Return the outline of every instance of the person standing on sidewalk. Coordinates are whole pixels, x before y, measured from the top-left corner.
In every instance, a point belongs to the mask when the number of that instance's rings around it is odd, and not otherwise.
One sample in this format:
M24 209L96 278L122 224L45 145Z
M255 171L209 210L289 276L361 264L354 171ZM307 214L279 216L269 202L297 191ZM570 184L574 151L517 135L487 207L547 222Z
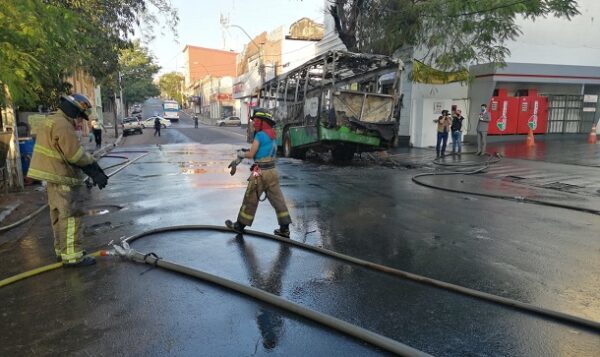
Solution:
M99 121L97 117L93 116L91 121L91 125L93 132L97 149L101 148L102 140L102 132L104 128L102 124Z
M438 119L433 122L437 122L437 133L436 154L436 158L444 157L447 144L448 136L451 124L451 119L448 110L443 110L441 115Z
M487 105L482 103L477 128L477 136L478 150L476 155L485 155L486 151L487 140L487 136L489 124L491 120L489 112L487 110Z
M460 109L457 109L452 117L451 131L452 133L452 154L456 154L456 153L460 154L462 150L462 143L461 145L462 137L462 123L464 118Z
M100 189L106 186L108 178L92 156L86 152L77 138L75 131L76 122L84 119L88 120L92 106L87 97L81 94L74 94L61 96L58 110L47 117L45 124L38 131L33 155L27 177L38 180L47 181L48 202L54 237L54 248L57 260L62 261L65 267L77 267L95 264L95 258L86 255L81 245L82 229L81 225L83 189L84 178L81 171L89 176Z
M194 122L194 127L197 128L198 128L198 116L196 115L195 114L193 118Z
M290 237L289 226L292 222L279 183L279 178L274 161L277 150L276 135L274 130L275 122L269 112L261 108L255 108L252 116L255 138L249 151L238 150L238 159L253 159L254 163L251 168L251 174L248 180L248 186L236 221L226 220L225 225L237 233L243 233L246 226L252 225L259 202L267 198L275 210L280 228L275 230L274 234L286 238ZM260 197L265 194L265 198Z
M161 123L159 117L155 117L154 124L154 130L155 128L154 136L157 136L157 133L160 138L161 134L160 132L161 130Z

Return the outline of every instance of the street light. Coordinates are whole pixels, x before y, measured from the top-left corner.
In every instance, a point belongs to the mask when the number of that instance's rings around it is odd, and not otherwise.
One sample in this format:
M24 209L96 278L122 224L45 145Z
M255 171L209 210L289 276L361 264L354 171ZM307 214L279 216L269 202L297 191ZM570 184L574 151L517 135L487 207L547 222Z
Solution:
M240 26L233 24L229 24L231 25L227 25L227 27L234 27L240 29L250 40L259 50L259 73L261 77L261 85L264 84L265 80L265 67L263 61L263 47L255 42L253 38L249 35L245 29Z

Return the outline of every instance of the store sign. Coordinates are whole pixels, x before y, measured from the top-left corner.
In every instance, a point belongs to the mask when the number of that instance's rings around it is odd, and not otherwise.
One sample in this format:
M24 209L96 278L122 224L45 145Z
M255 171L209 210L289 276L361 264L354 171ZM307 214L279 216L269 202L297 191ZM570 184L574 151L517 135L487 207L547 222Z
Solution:
M584 100L583 98L584 103L597 103L598 101L598 95L584 95Z
M231 94L227 93L218 93L213 95L213 99L220 100L218 101L223 101L232 100L233 99Z

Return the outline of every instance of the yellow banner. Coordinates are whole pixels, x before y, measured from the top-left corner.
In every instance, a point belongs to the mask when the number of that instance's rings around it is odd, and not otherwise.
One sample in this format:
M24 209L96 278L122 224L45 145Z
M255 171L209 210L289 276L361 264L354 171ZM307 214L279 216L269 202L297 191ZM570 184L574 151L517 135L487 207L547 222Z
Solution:
M438 70L413 58L412 81L415 82L430 84L444 84L456 82L463 82L469 80L469 73L466 69L459 71L447 72Z

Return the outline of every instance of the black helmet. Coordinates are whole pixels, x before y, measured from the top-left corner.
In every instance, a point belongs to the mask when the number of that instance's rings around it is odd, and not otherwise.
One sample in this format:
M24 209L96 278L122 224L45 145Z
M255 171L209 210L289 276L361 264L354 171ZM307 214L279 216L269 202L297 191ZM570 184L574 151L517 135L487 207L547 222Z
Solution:
M88 98L84 94L77 93L70 95L61 95L59 107L64 113L73 118L82 117L87 120L92 113L92 105Z
M262 108L255 108L252 115L251 119L260 119L264 120L272 126L276 126L276 122L273 119L272 114L267 111L266 109Z

